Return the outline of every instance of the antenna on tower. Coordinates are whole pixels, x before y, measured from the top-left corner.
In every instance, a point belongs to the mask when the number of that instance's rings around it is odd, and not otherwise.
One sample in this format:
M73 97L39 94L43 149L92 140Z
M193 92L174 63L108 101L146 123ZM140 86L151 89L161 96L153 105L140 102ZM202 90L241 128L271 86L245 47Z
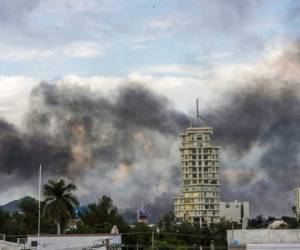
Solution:
M196 102L196 109L197 113L196 116L197 114L197 119L201 120L202 121L204 126L206 125L204 118L201 116L200 117L199 108L199 101L197 97Z

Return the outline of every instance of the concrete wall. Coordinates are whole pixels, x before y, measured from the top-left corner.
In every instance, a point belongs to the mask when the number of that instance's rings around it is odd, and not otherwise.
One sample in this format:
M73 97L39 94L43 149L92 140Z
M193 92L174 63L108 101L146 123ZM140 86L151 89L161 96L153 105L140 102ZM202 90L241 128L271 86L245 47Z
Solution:
M0 250L18 250L22 249L22 246L21 246L16 243L9 242L1 240L0 241Z
M300 248L300 243L280 243L278 244L248 244L246 249L249 250L299 250Z
M102 235L59 235L61 236L55 235L41 236L40 239L40 249L46 250L75 249L79 249L81 250L83 246L84 247L93 246L94 242L96 241L100 241L109 240L110 245L111 244L121 244L121 236L119 235L114 236L109 234L105 235L100 234ZM30 247L32 241L38 241L37 236L28 236L28 247ZM31 249L35 249L37 248L33 248Z
M259 229L255 230L227 230L227 238L228 244L231 244L235 239L235 241L239 241L240 244L264 244L287 243L300 243L300 230L298 229Z
M229 245L228 248L228 250L247 250L247 249L246 245Z

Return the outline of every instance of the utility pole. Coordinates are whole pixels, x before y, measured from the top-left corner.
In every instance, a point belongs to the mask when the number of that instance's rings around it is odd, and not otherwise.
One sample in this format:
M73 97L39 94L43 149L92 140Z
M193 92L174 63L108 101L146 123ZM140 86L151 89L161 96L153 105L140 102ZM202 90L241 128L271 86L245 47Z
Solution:
M41 180L42 170L42 166L40 163L39 170L39 192L38 197L39 195L38 206L38 247L37 245L38 250L40 249L40 232L41 216Z
M154 250L154 231L152 231L152 250Z
M231 229L232 233L232 242L236 241L234 239L234 225L232 220L231 219L231 223L232 229L231 227L232 231Z

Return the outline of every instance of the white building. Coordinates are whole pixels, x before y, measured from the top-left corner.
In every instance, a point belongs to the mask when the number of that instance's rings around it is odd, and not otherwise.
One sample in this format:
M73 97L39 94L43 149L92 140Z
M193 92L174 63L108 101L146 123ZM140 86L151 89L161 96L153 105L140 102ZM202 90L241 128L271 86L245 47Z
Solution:
M176 218L181 221L188 221L192 223L203 224L207 224L219 221L219 192L220 188L219 167L219 161L218 157L219 153L219 147L215 146L212 139L213 135L213 128L205 126L188 127L181 137L181 149L182 183L181 194L175 198L174 206Z
M225 217L225 219L231 221L236 222L241 224L246 223L247 226L248 218L250 218L250 213L249 202L240 202L236 200L232 202L220 202L220 218Z
M0 249L11 250L19 250L23 249L38 250L36 249L43 250L80 250L84 249L105 250L109 249L112 245L116 249L121 249L121 234L64 234L62 235L41 235L39 239L39 249L38 246L38 239L37 235L29 235L25 241L21 240L19 244L9 242L4 240L0 240Z
M296 250L300 249L300 229L256 229L254 230L227 230L227 234L228 248L230 250L289 250L291 249Z

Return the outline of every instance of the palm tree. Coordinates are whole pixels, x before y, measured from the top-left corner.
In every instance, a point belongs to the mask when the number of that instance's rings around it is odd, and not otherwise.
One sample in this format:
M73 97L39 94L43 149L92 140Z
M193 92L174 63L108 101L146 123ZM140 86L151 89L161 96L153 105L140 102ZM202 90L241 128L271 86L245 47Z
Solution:
M57 234L61 234L61 223L69 220L74 217L74 208L79 205L77 198L71 193L78 188L72 183L66 184L64 180L60 179L59 181L49 180L48 184L45 184L43 188L43 194L45 198L44 203L44 213L54 220L57 226Z

